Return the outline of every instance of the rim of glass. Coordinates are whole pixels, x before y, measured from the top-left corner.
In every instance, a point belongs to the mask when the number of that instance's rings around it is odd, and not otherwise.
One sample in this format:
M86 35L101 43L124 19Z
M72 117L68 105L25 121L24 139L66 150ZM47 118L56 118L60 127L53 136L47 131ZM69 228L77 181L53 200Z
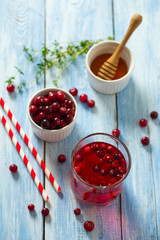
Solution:
M114 186L118 185L126 179L130 171L131 167L131 156L129 151L126 145L118 138L112 135L105 133L98 132L100 133L96 133L90 134L80 140L75 146L72 152L71 157L71 166L75 175L76 175L78 179L86 185L93 188L100 189L107 189L112 187L116 187ZM73 161L73 154L74 150L80 142L84 141L83 140L92 136L94 136L95 135L104 135L109 137L113 139L114 140L118 141L124 148L125 149L128 156L129 164L127 170L127 171L124 177L115 183L109 186L98 186L90 184L84 181L77 173L74 168Z

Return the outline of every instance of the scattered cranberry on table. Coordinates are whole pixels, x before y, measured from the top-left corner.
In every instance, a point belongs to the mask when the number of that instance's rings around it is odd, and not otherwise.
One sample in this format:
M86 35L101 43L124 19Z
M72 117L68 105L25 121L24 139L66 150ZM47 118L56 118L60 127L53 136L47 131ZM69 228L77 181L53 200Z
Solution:
M86 221L84 224L84 229L87 231L92 231L94 228L94 223L91 221Z
M33 204L29 204L28 207L29 211L34 211L35 207Z
M58 156L58 161L62 163L66 161L66 156L62 154Z
M83 102L87 102L88 98L89 97L85 94L81 94L79 98L80 101Z
M43 208L41 212L44 217L47 216L48 216L49 213L49 209L47 208Z
M11 164L9 168L12 173L13 173L17 172L18 168L15 164L12 164L12 166Z
M145 146L147 146L149 143L149 138L145 136L146 137L144 137L141 139L141 143Z
M157 119L158 117L158 113L156 111L152 111L150 114L150 117L153 119Z
M88 100L87 103L88 107L93 108L95 105L95 101L92 99Z
M80 215L81 211L79 208L75 208L77 209L74 209L74 214L76 215Z
M11 93L15 90L15 86L13 84L9 84L7 87L7 91L10 93Z
M78 90L74 87L72 87L69 91L69 92L72 96L76 96L78 94Z
M112 131L112 135L116 136L117 137L121 136L120 135L120 130L119 129L115 129L113 130Z
M146 127L148 123L149 122L145 119L140 119L139 121L139 125L142 127Z

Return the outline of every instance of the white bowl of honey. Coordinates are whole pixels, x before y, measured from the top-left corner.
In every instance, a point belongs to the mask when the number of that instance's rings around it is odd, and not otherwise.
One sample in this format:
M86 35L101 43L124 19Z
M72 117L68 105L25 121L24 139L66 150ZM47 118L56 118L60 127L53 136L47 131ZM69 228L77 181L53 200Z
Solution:
M97 75L98 71L101 66L112 54L116 49L119 43L120 42L118 42L114 40L106 40L95 45L89 50L86 56L86 66L88 74L88 78L91 85L95 90L104 94L113 94L118 92L124 89L127 85L132 74L134 66L134 60L133 55L130 50L126 47L123 50L121 54L118 66L117 72L115 76L112 80L104 80L98 77Z

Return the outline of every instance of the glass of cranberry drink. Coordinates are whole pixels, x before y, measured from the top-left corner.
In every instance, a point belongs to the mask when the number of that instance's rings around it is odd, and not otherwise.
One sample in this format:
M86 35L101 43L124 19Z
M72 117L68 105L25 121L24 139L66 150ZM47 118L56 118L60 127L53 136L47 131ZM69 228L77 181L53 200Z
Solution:
M71 159L71 187L74 194L77 198L91 204L96 205L108 205L118 197L122 190L122 186L124 181L128 175L131 167L131 159L130 154L128 149L123 142L114 136L108 134L102 133L96 133L87 136L78 142L72 152Z

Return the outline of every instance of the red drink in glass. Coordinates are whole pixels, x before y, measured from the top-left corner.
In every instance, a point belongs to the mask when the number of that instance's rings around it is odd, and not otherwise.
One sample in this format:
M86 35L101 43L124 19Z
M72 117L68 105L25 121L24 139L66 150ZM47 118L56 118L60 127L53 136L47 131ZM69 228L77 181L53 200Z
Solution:
M115 199L116 199L121 192L122 188L122 184L124 180L127 176L130 170L131 165L131 161L129 152L126 146L117 138L111 135L101 133L97 133L88 136L80 141L76 146L72 153L71 164L71 187L73 192L75 196L81 200L96 205L108 205Z

